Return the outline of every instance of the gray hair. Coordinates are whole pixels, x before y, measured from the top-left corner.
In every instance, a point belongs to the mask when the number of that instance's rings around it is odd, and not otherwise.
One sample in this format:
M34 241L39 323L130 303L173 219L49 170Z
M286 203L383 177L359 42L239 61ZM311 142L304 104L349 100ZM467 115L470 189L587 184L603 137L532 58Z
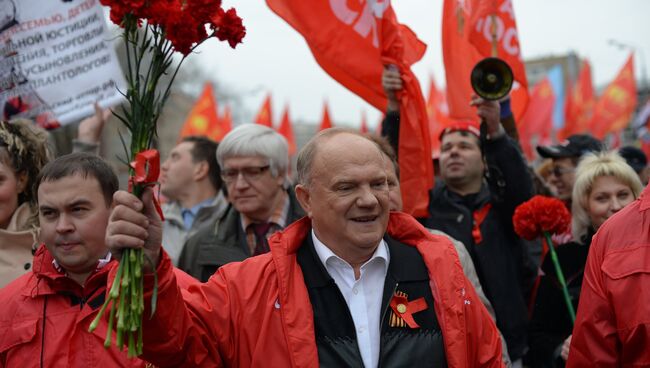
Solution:
M633 194L634 198L638 198L643 188L639 178L635 171L626 162L620 155L613 151L608 152L592 153L583 156L576 170L576 178L572 194L572 233L574 240L580 242L582 237L587 233L588 229L591 225L591 221L587 211L588 203L588 199L592 191L594 182L600 177L605 176L612 176L629 187Z
M227 134L219 144L216 153L216 157L219 165L223 170L225 159L232 157L245 156L261 156L268 159L271 173L276 178L281 172L285 177L285 182L288 182L287 176L289 163L288 144L284 137L271 128L257 124L245 124L237 127Z
M327 140L339 134L346 133L351 134L366 139L376 145L379 152L382 153L377 143L355 130L348 128L334 127L319 132L309 140L305 146L299 151L297 158L297 182L304 186L308 186L311 181L311 170L313 165L313 161L316 155L318 145Z

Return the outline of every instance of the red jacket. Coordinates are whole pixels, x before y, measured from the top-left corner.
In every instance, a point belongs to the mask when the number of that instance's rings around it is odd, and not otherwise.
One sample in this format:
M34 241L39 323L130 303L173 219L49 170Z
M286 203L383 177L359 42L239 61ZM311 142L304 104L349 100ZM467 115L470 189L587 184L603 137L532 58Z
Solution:
M104 348L107 327L106 318L93 333L88 333L88 328L102 304L109 273L117 263L113 261L89 276L83 287L56 270L52 264L53 258L44 246L40 246L33 260L33 271L20 277L0 290L0 367L145 367L146 363L138 359L127 359L126 351L122 352L113 346L108 349ZM191 283L198 283L188 275L175 271L180 284L185 287Z
M313 312L301 270L296 260L296 252L311 229L310 219L304 218L272 236L270 253L221 267L207 283L189 289L181 294L176 286L168 256L164 255L158 269L159 284L158 305L155 318L144 321L144 357L159 366L241 367L262 366L285 367L318 367L318 359L313 320ZM388 232L395 239L418 248L429 271L436 314L442 330L449 367L501 367L501 346L497 330L488 313L465 278L454 247L447 239L430 234L410 216L403 214L391 214Z
M650 185L637 200L626 207L603 224L593 239L586 265L576 321L574 328L568 363L568 367L633 367L650 366Z

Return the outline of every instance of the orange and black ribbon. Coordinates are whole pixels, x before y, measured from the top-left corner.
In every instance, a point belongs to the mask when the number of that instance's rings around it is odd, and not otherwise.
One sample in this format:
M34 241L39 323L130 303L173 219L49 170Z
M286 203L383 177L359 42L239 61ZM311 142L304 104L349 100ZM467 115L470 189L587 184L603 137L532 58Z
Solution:
M403 295L395 294L391 300L390 306L394 314L398 316L411 328L419 328L420 326L414 321L413 314L414 314L427 309L427 305L426 301L423 296L413 301L408 301L407 297Z
M136 154L134 161L130 163L134 170L134 175L129 178L129 191L132 192L133 185L137 184L145 187L150 186L154 186L157 182L160 171L160 156L158 151L154 149L149 149ZM154 196L154 204L156 209L162 220L164 220L164 216L158 200Z

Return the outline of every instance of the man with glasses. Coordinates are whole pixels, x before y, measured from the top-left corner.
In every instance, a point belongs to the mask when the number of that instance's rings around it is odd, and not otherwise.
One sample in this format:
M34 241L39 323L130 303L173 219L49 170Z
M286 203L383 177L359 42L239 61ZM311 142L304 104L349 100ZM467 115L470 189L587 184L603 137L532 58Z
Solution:
M583 134L576 134L568 137L566 141L554 146L538 146L537 151L541 157L552 159L553 166L549 178L549 183L555 188L557 197L565 202L569 211L571 208L570 204L572 192L575 179L575 169L581 157L585 154L591 152L598 152L602 150L603 146L600 141L589 135Z
M304 212L296 200L287 176L289 164L288 145L284 137L270 128L255 124L246 124L235 129L225 136L217 150L216 156L221 169L221 176L226 186L230 205L223 215L208 226L189 238L185 245L179 261L179 267L201 281L206 281L221 265L269 252L267 237L303 216Z
M163 230L165 240L163 246L170 256L174 265L178 265L178 261L183 247L188 237L198 232L200 228L212 223L223 215L228 205L227 201L221 189L223 185L218 164L215 155L217 148L217 143L205 137L195 136L184 137L174 148L161 166L161 192L169 201L162 206L165 219Z

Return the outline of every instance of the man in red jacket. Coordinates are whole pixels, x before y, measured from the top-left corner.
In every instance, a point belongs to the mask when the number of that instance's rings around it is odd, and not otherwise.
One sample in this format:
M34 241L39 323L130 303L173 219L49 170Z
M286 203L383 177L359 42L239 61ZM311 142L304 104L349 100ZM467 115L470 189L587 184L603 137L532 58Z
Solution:
M94 332L88 332L89 325L104 302L108 275L114 263L105 243L105 231L111 209L113 193L118 189L118 179L108 164L97 156L86 153L75 153L58 158L44 167L36 181L39 215L41 244L34 257L32 271L20 277L0 290L0 367L144 367L146 363L138 359L127 359L126 352L113 347L106 349L103 344L107 331L107 324L102 322ZM179 283L185 286L193 280L190 276L178 274Z
M124 191L114 196L116 204L107 228L107 243L116 255L124 247L143 247L150 258L155 260L159 283L157 311L152 320L144 319L144 358L159 366L193 366L364 367L426 366L445 367L502 367L499 336L493 322L464 275L453 246L447 239L430 234L410 216L400 213L389 213L388 189L383 155L375 143L358 134L339 129L330 129L319 133L301 151L298 158L296 196L308 215L269 239L272 252L221 267L207 283L180 293L171 270L169 258L161 248L160 221L151 202L151 191L145 192L142 203ZM152 275L146 275L145 288L150 291Z

